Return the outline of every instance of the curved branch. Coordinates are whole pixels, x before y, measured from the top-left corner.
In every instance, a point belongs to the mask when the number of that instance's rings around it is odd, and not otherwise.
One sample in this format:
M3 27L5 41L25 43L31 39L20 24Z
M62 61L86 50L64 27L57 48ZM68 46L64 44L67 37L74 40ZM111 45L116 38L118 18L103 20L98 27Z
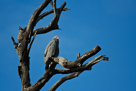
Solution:
M49 90L50 91L55 91L60 85L66 81L74 78L79 76L83 71L79 71L81 72L75 72L62 78L53 85Z
M51 14L54 13L53 9L51 10L46 12L40 15L39 16L36 23L37 23L46 16ZM66 8L63 8L63 11L71 10L70 9Z
M50 79L54 74L55 73L49 71L49 70L47 71L46 72L34 85L33 85L28 88L27 87L27 91L39 91L45 84L45 83L49 81Z
M41 34L49 32L56 29L59 29L58 24L57 24L59 20L62 10L66 8L64 8L66 4L66 2L64 2L60 8L55 11L57 11L57 15L56 13L55 16L51 23L46 27L42 28L35 29L33 32L33 35L37 30L37 34Z
M39 15L45 7L49 4L51 0L44 0L44 1L34 12L29 21L26 31L28 31L32 33L33 29L35 25Z

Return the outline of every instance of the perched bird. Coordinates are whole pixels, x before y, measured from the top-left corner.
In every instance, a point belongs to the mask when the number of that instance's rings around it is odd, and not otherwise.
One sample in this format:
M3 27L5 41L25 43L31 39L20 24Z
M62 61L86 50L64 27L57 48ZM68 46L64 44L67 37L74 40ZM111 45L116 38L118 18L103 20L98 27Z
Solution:
M48 70L46 69L50 69L51 63L52 62L48 59L51 57L57 57L59 54L59 39L58 41L59 37L57 36L53 37L53 38L47 46L44 53L44 61L46 65L45 69Z

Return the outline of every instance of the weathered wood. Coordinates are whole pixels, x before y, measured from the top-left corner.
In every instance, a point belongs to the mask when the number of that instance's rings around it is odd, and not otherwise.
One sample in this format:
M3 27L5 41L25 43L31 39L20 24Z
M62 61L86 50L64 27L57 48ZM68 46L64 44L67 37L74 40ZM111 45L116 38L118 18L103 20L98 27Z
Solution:
M16 42L15 41L13 37L11 37L12 41L13 41L14 47L19 57L19 61L18 72L20 79L21 77L22 87L22 91L39 91L50 79L52 77L57 74L68 74L68 75L62 78L51 87L50 91L53 91L57 89L61 84L70 79L72 79L76 77L86 70L91 70L93 65L94 65L102 60L108 60L108 57L106 57L103 55L101 55L95 58L89 62L83 65L84 62L89 58L98 53L101 49L99 46L97 46L91 50L80 56L80 53L78 53L77 58L77 60L73 61L69 61L68 59L61 57L54 58L50 58L51 61L55 64L52 68L51 70L47 70L44 74L35 84L31 85L30 82L29 66L30 59L29 55L31 47L37 34L42 34L47 33L53 30L58 29L59 29L58 22L60 18L62 11L66 11L70 9L65 8L66 4L66 2L64 2L58 9L56 6L56 0L44 0L44 1L34 12L31 17L27 26L23 28L20 27L19 30L20 31L18 35L18 43ZM52 14L50 13L54 13L54 17L50 24L47 26L42 28L34 29L34 28L39 21L46 16ZM51 4L53 9L47 12L41 14L45 7L46 8L49 3ZM64 67L64 69L59 69L55 68L57 63ZM32 37L33 35L33 39Z
M57 74L66 74L75 72L87 70L91 70L92 66L101 61L102 60L106 60L106 62L108 57L106 57L102 55L101 55L97 57L85 64L79 67L73 68L75 69L70 69L66 68L64 69L60 69L56 68L54 72Z
M53 61L57 63L66 68L73 69L71 68L76 68L82 66L82 65L84 62L85 61L92 56L99 52L101 49L99 46L96 46L96 47L82 55L82 56L79 57L80 53L78 55L78 59L73 62L68 60L67 59L62 57L52 58L52 62Z

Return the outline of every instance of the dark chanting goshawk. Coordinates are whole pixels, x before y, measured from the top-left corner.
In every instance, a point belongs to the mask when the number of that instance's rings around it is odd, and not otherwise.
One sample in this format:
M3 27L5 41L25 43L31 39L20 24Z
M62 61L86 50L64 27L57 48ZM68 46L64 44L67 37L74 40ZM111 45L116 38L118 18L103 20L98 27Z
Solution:
M50 66L51 62L49 59L51 57L57 57L59 54L59 39L58 41L59 37L57 36L53 37L53 38L47 46L44 53L44 62L46 65L45 69L48 70L46 69L50 69L50 68L51 64Z

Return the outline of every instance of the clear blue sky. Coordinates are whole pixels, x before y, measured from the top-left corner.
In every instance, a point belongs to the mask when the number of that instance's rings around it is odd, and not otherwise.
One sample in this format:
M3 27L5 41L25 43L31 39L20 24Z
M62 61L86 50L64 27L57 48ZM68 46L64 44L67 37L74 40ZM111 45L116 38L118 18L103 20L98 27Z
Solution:
M110 62L102 61L94 66L91 71L86 71L81 74L78 78L73 79L66 82L57 89L57 91L136 91L136 46L136 0L75 0L66 0L67 4L66 7L71 9L70 11L64 12L62 14L59 22L59 26L62 30L57 30L50 32L46 34L38 35L35 40L30 53L30 72L31 84L34 84L44 73L44 67L45 67L43 59L43 54L46 46L52 38L57 34L60 38L60 52L59 56L62 56L72 61L76 60L76 56L79 51L81 55L95 47L98 44L102 49L97 55L87 60L87 62L99 55L105 55L109 57ZM0 9L1 13L0 15L1 19L0 26L0 39L1 43L0 48L0 56L1 54L0 61L1 61L0 66L0 91L21 91L21 81L18 76L17 68L19 64L18 56L15 51L11 40L11 36L13 36L17 42L17 38L19 26L23 27L27 26L29 20L31 16L34 11L44 0L0 0ZM41 91L47 91L57 80L66 75L55 75L42 89ZM52 19L54 15L52 15L40 21L36 28L45 26L49 24ZM57 0L57 6L59 7L65 0ZM43 11L51 10L50 6Z

